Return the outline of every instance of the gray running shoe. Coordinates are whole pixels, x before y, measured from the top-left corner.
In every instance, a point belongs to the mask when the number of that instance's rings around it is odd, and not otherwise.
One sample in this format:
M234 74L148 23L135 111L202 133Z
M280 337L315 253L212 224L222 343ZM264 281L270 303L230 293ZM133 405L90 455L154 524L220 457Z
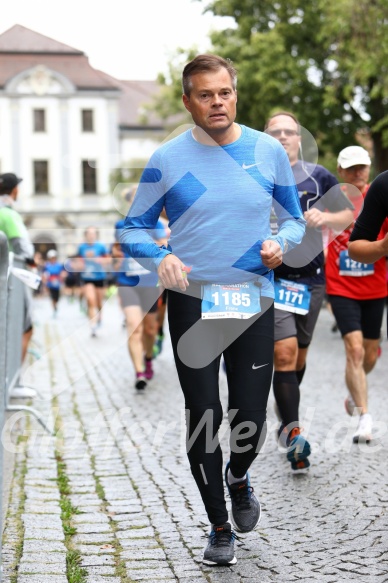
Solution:
M225 469L225 481L231 500L231 516L233 524L238 532L249 532L253 530L259 522L261 515L261 507L259 502L254 493L254 489L250 485L249 473L247 471L247 478L242 482L230 485L228 482L228 473L230 465L230 462L228 462Z
M236 538L235 532L233 532L229 523L218 526L213 526L208 538L208 543L204 552L203 563L211 566L218 565L234 565L237 561L234 552L234 545Z

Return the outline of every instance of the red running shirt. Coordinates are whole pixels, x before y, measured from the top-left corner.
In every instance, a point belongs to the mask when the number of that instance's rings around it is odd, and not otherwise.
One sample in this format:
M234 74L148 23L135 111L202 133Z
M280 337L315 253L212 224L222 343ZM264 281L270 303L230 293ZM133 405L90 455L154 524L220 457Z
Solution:
M374 275L358 276L339 275L339 256L341 251L347 250L349 240L353 227L353 225L341 233L329 244L328 248L325 268L326 282L326 290L328 295L336 295L353 299L359 299L364 300L382 298L387 296L387 275L386 260L384 257L374 263ZM362 194L358 197L349 197L355 208L354 213L355 220L362 209L364 199L370 185L367 185ZM388 231L388 219L386 219L379 234L378 239L383 238Z

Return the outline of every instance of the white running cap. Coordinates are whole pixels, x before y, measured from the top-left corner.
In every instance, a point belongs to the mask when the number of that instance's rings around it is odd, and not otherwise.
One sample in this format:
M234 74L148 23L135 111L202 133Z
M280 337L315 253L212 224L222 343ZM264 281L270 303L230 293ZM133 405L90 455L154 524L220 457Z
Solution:
M352 166L359 165L371 165L371 160L368 152L363 148L359 146L350 146L343 149L339 154L337 162L339 167L346 169Z

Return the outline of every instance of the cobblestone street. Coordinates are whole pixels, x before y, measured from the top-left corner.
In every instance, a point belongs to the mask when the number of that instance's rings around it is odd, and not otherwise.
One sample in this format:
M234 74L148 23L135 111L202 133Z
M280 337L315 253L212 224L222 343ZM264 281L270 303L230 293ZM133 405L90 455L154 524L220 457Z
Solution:
M358 421L345 415L344 350L340 334L331 332L332 316L323 308L310 351L301 396L302 424L313 446L310 474L293 476L284 454L279 453L273 434L277 425L271 392L268 410L268 435L262 451L251 468L251 481L262 504L263 516L256 532L239 535L236 566L212 568L202 564L201 560L209 528L201 500L190 471L184 449L184 407L167 332L162 354L155 360L155 376L143 394L135 393L133 369L128 356L122 315L115 295L104 305L102 325L96 338L90 338L89 323L77 304L61 300L57 319L52 318L49 299L35 299L36 345L42 357L30 364L22 380L40 392L30 405L39 410L45 422L59 431L51 438L32 416L16 412L8 419L3 446L15 451L15 467L6 514L3 550L4 578L5 583L127 583L141 581L171 583L260 583L301 581L379 583L388 582L388 511L387 416L388 340L382 342L382 355L369 378L370 411L373 415L376 439L369 445L353 445L351 437ZM220 372L220 384L225 416L227 396L225 376ZM222 428L222 441L226 460L228 438L226 423Z

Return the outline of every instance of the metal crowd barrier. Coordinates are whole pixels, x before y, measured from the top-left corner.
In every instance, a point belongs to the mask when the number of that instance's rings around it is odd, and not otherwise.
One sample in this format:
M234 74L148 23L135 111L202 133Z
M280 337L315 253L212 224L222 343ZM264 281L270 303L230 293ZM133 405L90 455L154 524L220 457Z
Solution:
M20 379L22 367L22 340L24 324L25 300L24 302L25 284L12 273L11 267L25 269L25 264L22 259L12 254L11 260L8 248L8 243L4 233L0 231L0 433L2 437L5 420L5 412L18 411L24 411L30 413L36 418L46 431L52 433L43 420L39 412L31 407L18 404L10 405L10 398L16 395L11 393L17 388L22 390L27 387L20 386ZM2 516L3 468L3 443L0 442L0 484L1 488L0 503L0 583L2 579L1 554L1 540L3 531Z
M6 325L7 303L7 285L8 263L8 246L7 239L4 233L0 231L0 434L1 436L4 424L5 402L6 360L6 352L4 348L6 345ZM3 531L2 508L3 482L3 447L1 442L0 445L0 532L0 582L2 579L2 561L1 557L2 547L2 535Z
M52 433L50 429L45 424L39 412L31 407L18 404L16 405L10 405L9 401L12 396L18 397L18 394L12 394L15 389L23 390L28 388L20 385L20 378L22 366L22 340L24 324L25 300L24 301L25 288L25 284L17 277L12 272L12 267L20 269L25 269L25 264L24 260L17 256L12 254L12 259L9 260L9 265L7 285L7 302L5 355L6 359L5 372L5 407L6 411L25 411L30 413L36 418L46 431ZM35 394L37 391L31 391Z

